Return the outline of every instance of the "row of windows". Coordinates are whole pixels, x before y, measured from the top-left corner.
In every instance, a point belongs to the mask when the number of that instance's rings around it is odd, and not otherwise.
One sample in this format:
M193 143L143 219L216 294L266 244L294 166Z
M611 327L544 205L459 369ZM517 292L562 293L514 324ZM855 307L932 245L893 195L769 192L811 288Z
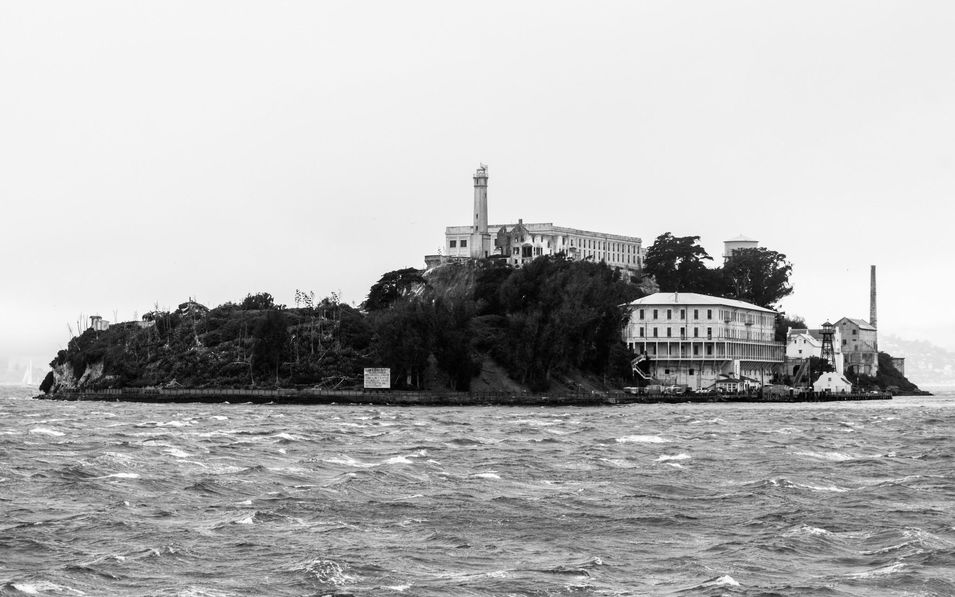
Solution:
M467 245L467 241L466 239L462 239L458 242L460 242L460 246L461 248L465 248L469 245ZM452 248L456 248L458 241L454 240L450 240L449 243L449 247Z
M712 327L708 327L706 330L706 335L707 339L712 339L713 335ZM686 328L679 328L679 332L681 339L686 339ZM695 327L693 329L693 338L700 338L700 329ZM659 337L659 329L655 327L652 330L652 337L656 338ZM673 328L666 328L666 337L672 337ZM645 337L645 329L641 327L639 330L639 337Z
M660 309L652 309L652 319L656 320L660 318ZM670 321L673 317L673 309L666 309L666 319ZM693 319L700 320L700 309L693 309ZM713 320L713 309L706 309L706 319ZM679 309L679 319L686 319L686 309ZM639 320L645 320L645 309L639 309Z

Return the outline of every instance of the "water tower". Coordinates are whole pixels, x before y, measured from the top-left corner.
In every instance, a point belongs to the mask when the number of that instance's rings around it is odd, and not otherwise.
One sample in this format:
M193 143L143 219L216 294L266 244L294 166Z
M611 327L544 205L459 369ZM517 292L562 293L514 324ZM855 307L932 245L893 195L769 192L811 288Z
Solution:
M827 320L822 326L822 335L821 358L829 362L834 368L836 367L835 352L833 344L833 339L835 331L835 326Z

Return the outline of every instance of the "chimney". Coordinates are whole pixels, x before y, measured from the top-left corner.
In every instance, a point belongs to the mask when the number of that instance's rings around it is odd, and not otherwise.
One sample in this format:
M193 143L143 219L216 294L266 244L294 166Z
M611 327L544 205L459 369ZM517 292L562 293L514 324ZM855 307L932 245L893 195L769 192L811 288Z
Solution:
M876 266L871 264L870 285L870 320L869 322L872 327L877 329L877 299L876 276Z

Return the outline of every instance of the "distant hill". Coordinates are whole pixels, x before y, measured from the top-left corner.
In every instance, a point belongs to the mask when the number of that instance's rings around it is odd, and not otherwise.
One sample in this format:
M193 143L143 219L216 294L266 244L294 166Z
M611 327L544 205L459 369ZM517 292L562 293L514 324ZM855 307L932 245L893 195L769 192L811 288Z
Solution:
M879 348L893 356L905 358L905 376L920 386L955 386L955 353L923 340L906 340L897 336L886 334L879 337Z

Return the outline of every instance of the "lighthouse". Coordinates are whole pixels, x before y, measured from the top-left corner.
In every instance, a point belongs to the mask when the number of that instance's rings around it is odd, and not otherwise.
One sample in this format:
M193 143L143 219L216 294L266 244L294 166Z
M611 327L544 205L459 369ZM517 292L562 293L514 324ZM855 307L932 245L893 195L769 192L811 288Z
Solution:
M488 171L487 164L481 164L474 175L474 210L470 247L470 258L484 258L489 256L491 244L490 236L488 232L487 197Z

